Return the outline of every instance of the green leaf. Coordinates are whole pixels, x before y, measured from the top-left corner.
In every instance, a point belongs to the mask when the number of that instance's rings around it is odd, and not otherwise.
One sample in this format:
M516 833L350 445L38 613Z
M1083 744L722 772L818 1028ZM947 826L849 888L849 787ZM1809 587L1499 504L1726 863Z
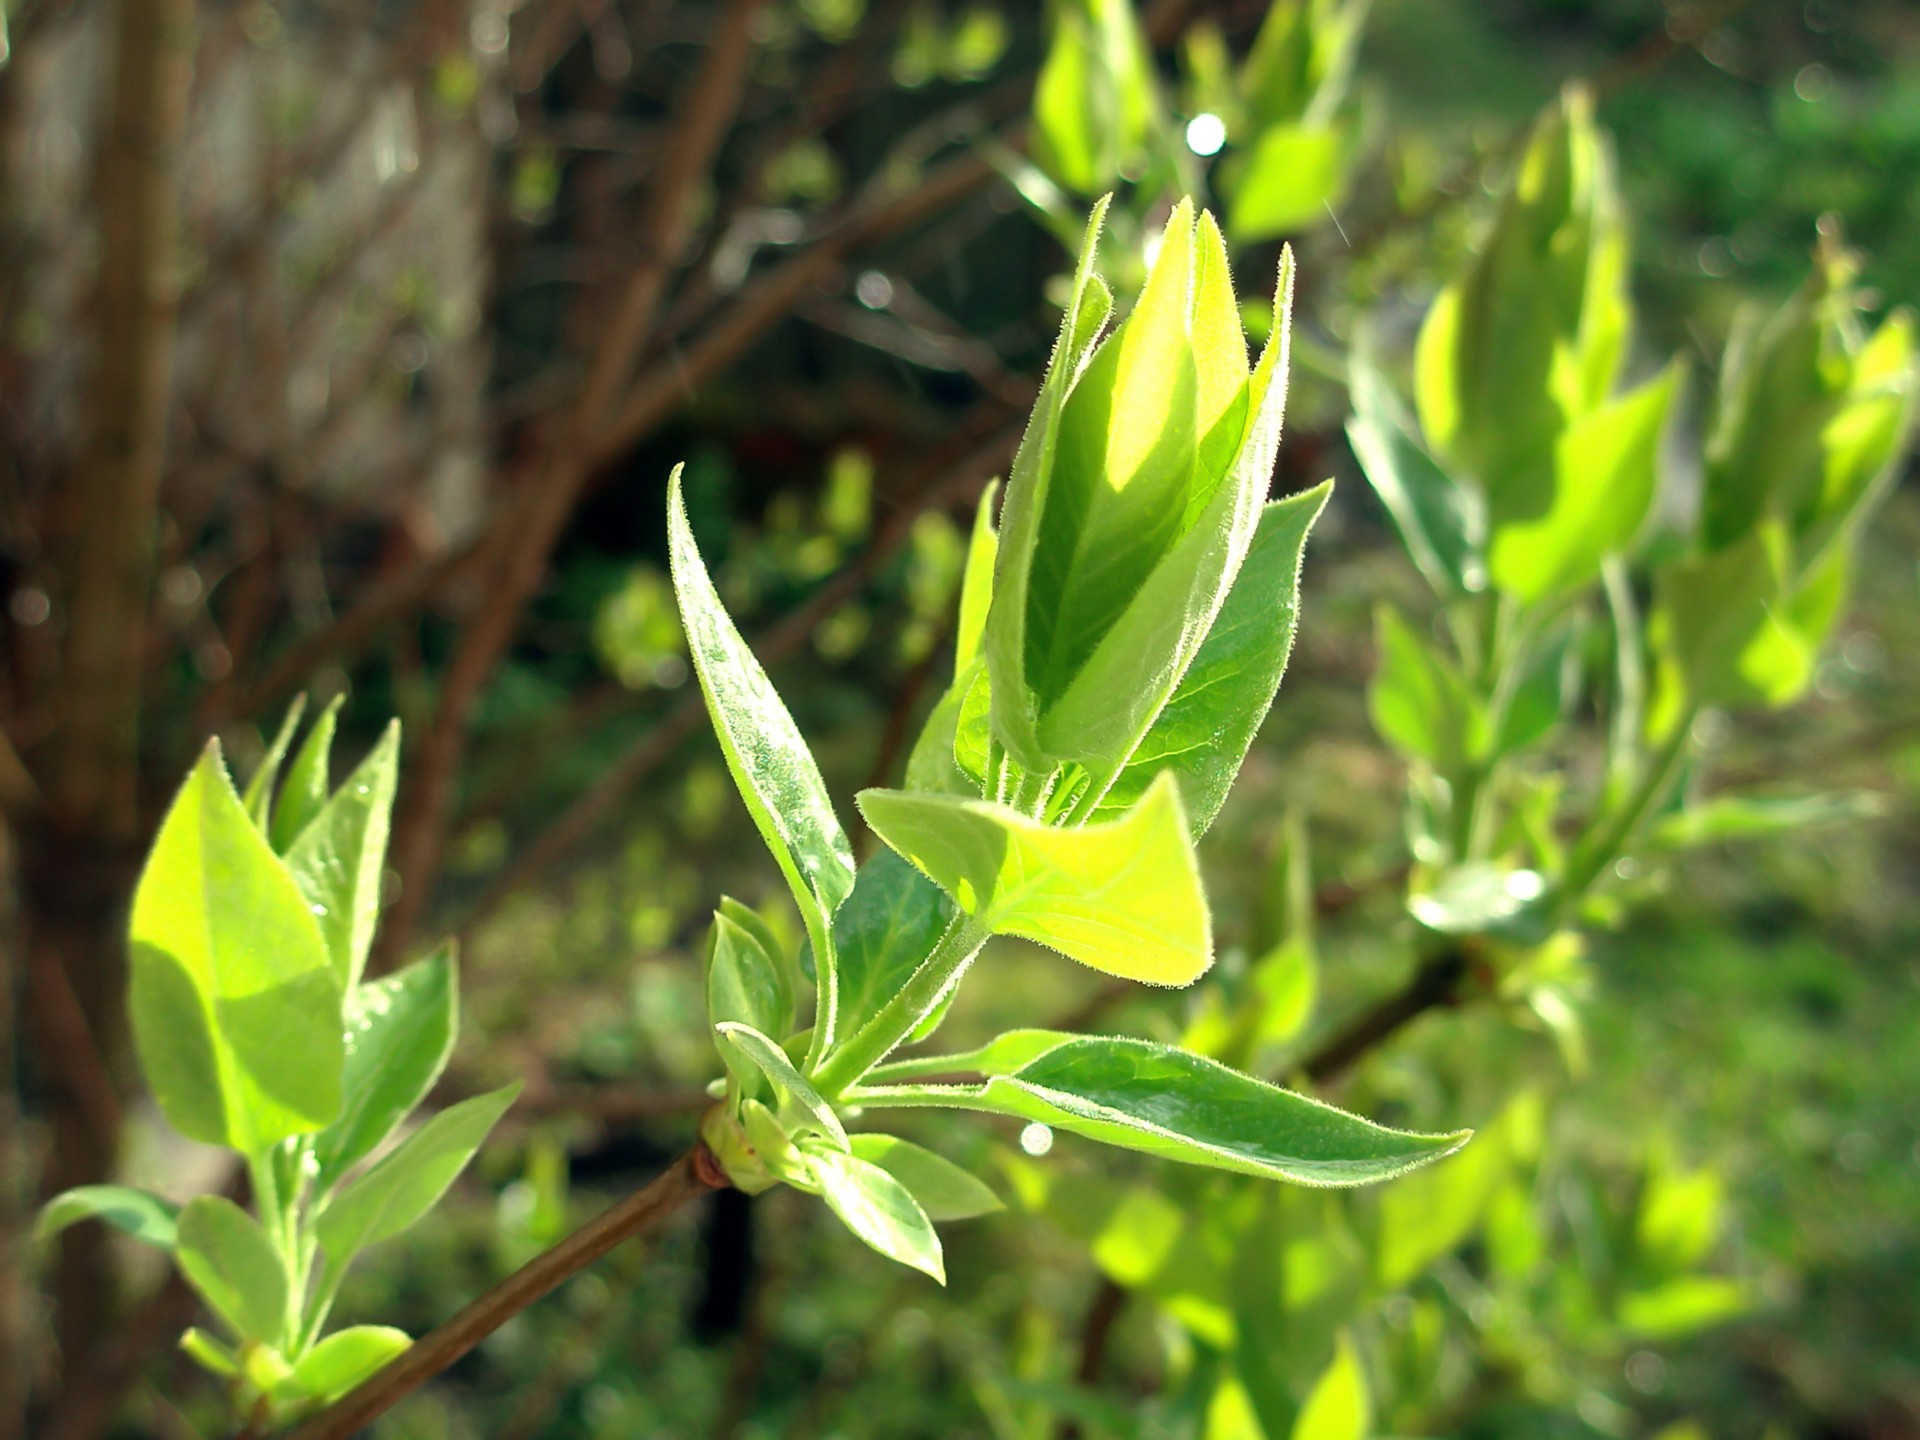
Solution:
M365 1325L346 1328L322 1339L293 1367L292 1382L302 1394L322 1404L329 1404L348 1393L404 1352L412 1342L405 1332L390 1326Z
M847 1134L831 1107L799 1072L786 1052L774 1040L750 1027L734 1022L723 1022L713 1026L717 1040L764 1075L779 1098L779 1118L791 1129L809 1129L829 1140L837 1148L844 1151L848 1145Z
M228 1346L197 1327L189 1327L182 1335L179 1343L181 1350L208 1372L225 1379L237 1379L242 1374L238 1359Z
M136 1044L150 1087L170 1122L187 1137L255 1154L288 1135L312 1132L329 1123L340 1109L343 1054L340 983L308 904L235 795L215 744L210 744L168 811L139 883L133 904L129 1002Z
M952 754L954 765L972 784L968 793L981 794L989 784L987 773L991 744L991 712L992 704L989 675L983 664L974 670L971 682L965 692L958 712L953 739Z
M1064 187L1088 198L1110 188L1143 153L1157 106L1150 55L1129 0L1066 0L1055 9L1051 40L1035 87L1033 155L1042 168Z
M1543 741L1555 730L1574 704L1581 676L1579 643L1582 631L1578 616L1571 616L1552 627L1545 637L1533 646L1508 703L1496 748L1500 755L1515 755Z
M1234 169L1229 187L1228 232L1237 245L1252 244L1293 235L1329 222L1345 197L1350 169L1351 137L1346 126L1335 124L1277 124L1264 129Z
M377 925L392 806L398 778L399 724L393 721L367 758L309 821L285 854L286 864L319 921L334 969L346 990L358 983Z
M1339 1339L1334 1360L1314 1386L1302 1408L1292 1432L1293 1440L1366 1440L1372 1433L1372 1409L1364 1373L1350 1337L1343 1332Z
M1689 1276L1671 1280L1653 1289L1622 1295L1618 1307L1619 1324L1632 1336L1653 1340L1673 1340L1727 1322L1748 1310L1754 1302L1746 1286L1736 1279L1713 1276Z
M927 1086L901 1091L897 1102L981 1109L1037 1121L1105 1143L1187 1163L1312 1186L1352 1186L1388 1179L1460 1149L1472 1132L1432 1135L1391 1130L1181 1050L1123 1037L1079 1037L1051 1047L1010 1075L993 1077L981 1086ZM873 1092L853 1092L850 1102L873 1104Z
M958 728L963 706L971 690L975 674L985 672L982 663L979 658L955 681L930 713L910 752L903 784L905 789L916 792L976 796L981 792L980 780L962 770L956 760Z
M192 1200L179 1212L176 1261L191 1286L240 1341L256 1341L276 1347L283 1337L288 1316L289 1281L281 1257L259 1224L230 1200L210 1194Z
M1427 761L1444 773L1456 773L1477 747L1476 741L1482 723L1478 705L1455 666L1410 627L1397 611L1383 604L1376 613L1376 640L1380 664L1368 691L1368 709L1377 732L1408 758Z
M1442 599L1484 590L1487 578L1483 553L1486 525L1484 502L1476 490L1456 482L1414 438L1414 422L1363 346L1354 352L1349 365L1349 390L1354 413L1347 423L1347 434L1357 461L1387 510L1412 560Z
M980 654L992 598L994 572L998 551L998 535L993 523L993 507L999 492L999 481L988 482L979 503L969 543L963 574L955 636L955 684Z
M265 834L269 830L275 783L306 705L307 698L303 691L290 704L278 730L243 792L243 803L250 816Z
M936 1222L968 1219L1005 1209L993 1191L970 1173L936 1153L896 1137L867 1133L850 1136L852 1155L887 1172L904 1187L928 1218Z
M1883 800L1869 792L1794 797L1782 796L1720 796L1695 804L1657 821L1634 847L1641 852L1671 851L1743 840L1771 838L1817 827L1863 821L1886 813Z
M760 937L722 910L714 914L707 950L706 983L707 1012L710 1023L733 1020L769 1034L785 1034L791 1027L794 1014L794 998L786 968Z
M95 1185L72 1188L54 1197L42 1209L34 1228L35 1239L44 1241L76 1223L95 1218L130 1236L168 1252L175 1247L179 1207L145 1191L117 1185Z
M894 852L884 849L861 867L853 893L834 919L834 934L840 969L841 1033L852 1036L888 1002L932 951L953 918L954 904L938 886Z
M758 662L727 615L693 539L681 490L681 469L677 466L669 483L669 545L674 581L691 655L726 762L756 824L792 889L818 956L827 954L830 917L853 888L855 866L850 846L807 745ZM835 990L831 965L821 970L817 1044L825 1045L835 1032Z
M1489 567L1494 584L1526 603L1536 603L1585 586L1599 576L1604 559L1629 547L1651 508L1656 489L1658 445L1680 374L1677 363L1646 384L1574 419L1554 442L1551 492L1545 497L1528 496L1523 509L1510 502L1493 506Z
M457 1103L433 1117L366 1172L336 1194L319 1217L314 1232L331 1265L343 1269L360 1250L405 1231L425 1215L453 1183L521 1090L518 1081L501 1089Z
M1209 633L1167 706L1163 709L1093 817L1104 820L1132 807L1162 771L1177 778L1195 839L1209 828L1223 804L1283 677L1295 634L1301 561L1308 534L1331 493L1330 481L1310 491L1266 505L1249 553Z
M1041 1055L1078 1037L1071 1032L1036 1029L1021 1029L1003 1033L987 1044L974 1050L955 1054L919 1057L887 1063L870 1072L866 1082L873 1084L892 1084L910 1079L975 1074L986 1076L1012 1074Z
M1845 590L1847 548L1832 547L1826 568L1797 585L1791 571L1790 541L1782 524L1767 520L1730 547L1663 566L1658 578L1658 603L1649 638L1666 663L1676 669L1697 703L1781 706L1799 696L1811 682L1821 645Z
M274 808L270 833L273 848L277 853L286 854L307 824L323 809L329 794L329 757L344 696L336 696L321 712L292 762Z
M1171 776L1162 776L1127 815L1114 822L1057 830L995 803L881 790L861 792L860 807L876 834L938 884L987 931L1030 939L1107 973L1158 984L1183 985L1198 977L1212 962L1210 918L1177 788Z
M944 1286L945 1278L942 1249L928 1216L901 1182L881 1167L842 1151L821 1148L809 1152L810 1167L828 1205L856 1236L884 1256L926 1273Z
M316 1192L326 1195L356 1163L373 1153L422 1101L439 1077L454 1047L458 1021L457 970L452 942L447 942L433 955L393 975L355 987L344 1010L348 1037L343 1083L344 1099L341 1115L315 1139Z

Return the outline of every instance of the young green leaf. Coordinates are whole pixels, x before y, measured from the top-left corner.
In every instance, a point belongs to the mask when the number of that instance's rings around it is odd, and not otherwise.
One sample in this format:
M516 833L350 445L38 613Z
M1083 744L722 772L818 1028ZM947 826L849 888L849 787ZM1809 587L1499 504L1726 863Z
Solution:
M1832 546L1820 570L1796 583L1792 573L1791 542L1782 523L1768 519L1728 548L1685 559L1662 569L1658 577L1658 604L1648 637L1667 665L1675 668L1697 703L1783 705L1794 699L1811 683L1820 647L1845 593L1849 548Z
M756 824L792 889L819 958L828 953L828 929L833 913L852 890L855 868L852 852L810 751L765 673L728 616L695 544L682 496L680 467L669 481L669 545L674 581L691 655L728 766ZM836 1025L833 967L824 965L820 977L819 1045L832 1040Z
M1228 232L1237 244L1251 244L1283 238L1326 223L1343 201L1347 187L1354 138L1349 125L1316 123L1273 125L1263 130L1240 162L1231 168L1230 196L1227 208Z
M1382 606L1376 614L1376 638L1380 666L1368 690L1368 710L1378 733L1406 757L1430 762L1446 774L1455 771L1477 750L1482 720L1478 704L1455 667L1410 627L1394 608Z
M1283 677L1296 629L1300 567L1307 536L1331 493L1331 481L1302 494L1267 504L1245 561L1209 633L1177 689L1094 814L1094 819L1109 819L1135 804L1158 774L1169 771L1178 779L1191 830L1197 840L1216 818Z
M794 998L785 965L768 950L762 939L723 910L715 912L709 934L706 981L707 1012L710 1022L737 1021L768 1034L784 1034L792 1027Z
M828 1205L856 1236L881 1254L926 1273L944 1286L945 1276L941 1245L927 1215L900 1181L881 1167L842 1151L823 1148L808 1153L812 1173Z
M243 792L243 803L249 814L265 834L269 830L276 781L308 700L304 692L297 695L290 704L279 728Z
M322 809L330 795L329 757L344 696L336 696L321 712L293 760L274 807L270 833L274 851L285 855L304 828Z
M720 1022L713 1027L718 1043L765 1076L779 1099L779 1117L789 1128L813 1130L841 1150L846 1150L848 1142L846 1133L833 1109L795 1067L786 1052L768 1036L748 1026L733 1022Z
M1678 850L1729 842L1776 837L1823 826L1855 823L1885 814L1883 800L1871 791L1795 797L1781 796L1718 796L1658 819L1634 847L1641 853Z
M93 1185L68 1190L51 1199L41 1211L34 1229L35 1239L43 1241L84 1220L97 1219L134 1238L169 1252L175 1247L179 1207L145 1191L117 1185Z
M841 1032L852 1036L889 1001L933 949L953 918L954 905L940 887L891 850L883 850L861 867L853 893L835 917L834 934L839 963Z
M1151 56L1129 0L1067 0L1055 8L1051 39L1034 92L1034 157L1045 171L1066 188L1088 198L1112 186L1145 150L1157 105Z
M154 1096L174 1127L191 1138L256 1154L288 1135L311 1132L328 1124L340 1109L342 1057L341 986L308 903L247 814L227 775L216 744L210 744L169 810L135 892L131 929L130 1007L136 1045Z
M207 1195L191 1200L178 1215L176 1261L191 1286L240 1341L257 1341L273 1347L282 1340L288 1317L289 1278L279 1253L255 1219L223 1196Z
M293 1367L292 1384L304 1396L319 1404L331 1404L399 1356L413 1343L405 1332L390 1326L364 1325L343 1329L321 1340Z
M1628 549L1650 510L1656 492L1658 445L1680 374L1676 364L1643 385L1575 418L1555 439L1550 494L1526 497L1520 510L1512 500L1494 507L1488 567L1495 585L1526 603L1537 603L1590 584L1599 575L1604 559Z
M988 1076L1012 1074L1041 1055L1078 1037L1071 1032L1036 1029L1021 1029L1003 1033L987 1044L974 1050L955 1054L917 1057L888 1063L869 1073L867 1084L893 1084L915 1079L973 1074Z
M376 929L392 806L398 778L399 724L391 724L371 753L311 819L285 853L286 864L317 917L332 962L344 988L350 990L359 980Z
M1210 918L1177 785L1164 774L1121 820L1074 829L1055 829L995 803L873 789L861 793L861 809L878 836L936 882L986 930L1033 940L1106 973L1162 985L1186 985L1213 962Z
M1349 361L1349 392L1354 411L1346 430L1356 459L1388 512L1414 564L1443 599L1484 590L1487 576L1483 555L1486 527L1484 502L1476 489L1460 484L1440 466L1414 438L1414 421L1363 345Z
M453 1183L521 1090L518 1081L501 1089L457 1103L434 1117L344 1189L338 1191L319 1217L314 1232L331 1265L343 1269L360 1250L405 1231L425 1215Z
M867 1133L850 1136L852 1156L883 1169L901 1184L931 1221L963 1220L1002 1210L1005 1206L989 1187L968 1172L934 1152L893 1136Z
M850 1103L927 1104L984 1110L1036 1121L1105 1143L1187 1163L1312 1186L1353 1186L1388 1179L1458 1150L1472 1133L1422 1134L1388 1129L1184 1051L1125 1037L1080 1037L1050 1048L1011 1075L991 1077L983 1086L912 1086L891 1097L884 1091L854 1091Z
M979 656L992 597L994 572L998 553L998 533L994 526L993 511L999 491L999 481L988 482L978 504L964 567L955 636L955 683Z
M1555 624L1533 647L1506 707L1501 732L1495 743L1499 755L1514 755L1549 737L1573 706L1581 677L1579 644L1583 631L1577 614Z
M975 796L981 794L981 779L965 772L957 762L957 738L962 709L971 691L976 673L985 673L978 657L959 677L931 711L909 754L903 788L913 792Z
M427 1095L451 1055L458 1027L457 968L450 941L431 956L391 976L355 987L345 1008L348 1039L343 1080L344 1101L339 1117L314 1140L316 1192L325 1196L354 1165L374 1152Z
M1366 1440L1373 1434L1371 1404L1364 1373L1350 1337L1342 1332L1332 1363L1315 1383L1292 1429L1292 1440Z

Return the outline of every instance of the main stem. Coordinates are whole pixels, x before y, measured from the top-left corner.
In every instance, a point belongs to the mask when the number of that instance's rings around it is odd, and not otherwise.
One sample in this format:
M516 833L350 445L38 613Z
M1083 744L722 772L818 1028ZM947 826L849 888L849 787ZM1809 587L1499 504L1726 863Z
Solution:
M463 1357L499 1327L625 1241L652 1230L708 1189L725 1187L716 1163L697 1144L652 1182L615 1205L472 1302L346 1396L290 1433L286 1440L345 1440Z
M903 1042L957 980L989 936L987 931L970 915L960 911L927 958L888 1003L821 1066L811 1077L818 1091L830 1101L837 1098Z

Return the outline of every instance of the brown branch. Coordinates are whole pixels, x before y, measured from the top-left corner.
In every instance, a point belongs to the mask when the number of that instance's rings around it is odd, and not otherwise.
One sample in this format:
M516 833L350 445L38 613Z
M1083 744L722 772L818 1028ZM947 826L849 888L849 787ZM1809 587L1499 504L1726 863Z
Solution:
M406 805L395 831L393 853L403 888L383 927L382 956L387 962L404 951L428 906L444 847L472 709L519 625L523 609L545 576L552 551L604 446L599 441L654 323L667 283L692 239L699 187L711 170L747 88L753 45L753 18L765 0L729 0L661 152L664 166L651 192L644 225L647 251L627 281L612 321L602 336L568 421L554 436L534 479L527 510L508 538L503 565L490 579L489 595L464 635L447 670L432 726L417 752Z
M345 1440L455 1363L498 1328L625 1241L655 1229L701 1193L727 1184L703 1145L696 1145L653 1181L615 1205L472 1302L338 1402L293 1430L287 1440Z
M1452 1004L1472 965L1465 943L1457 943L1422 961L1404 986L1361 1013L1322 1044L1298 1066L1298 1072L1317 1085L1324 1085L1341 1077L1362 1058L1426 1012Z

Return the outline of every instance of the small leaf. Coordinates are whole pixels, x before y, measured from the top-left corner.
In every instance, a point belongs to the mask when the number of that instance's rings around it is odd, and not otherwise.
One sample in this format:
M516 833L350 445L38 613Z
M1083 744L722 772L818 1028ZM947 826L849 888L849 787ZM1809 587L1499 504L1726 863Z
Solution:
M890 1062L869 1072L866 1084L891 1084L910 1079L975 1074L988 1076L1012 1074L1045 1053L1078 1037L1071 1032L1036 1029L1021 1029L1003 1033L987 1044L972 1051L946 1055L928 1056Z
M182 1335L179 1343L182 1350L206 1371L222 1378L238 1379L242 1373L238 1360L229 1347L197 1327L189 1327Z
M832 1108L799 1072L785 1051L773 1040L750 1027L731 1021L714 1025L715 1038L763 1073L780 1099L780 1118L791 1128L807 1128L827 1138L837 1148L844 1151L849 1143L844 1129Z
M274 851L286 854L305 827L325 805L329 792L329 757L344 696L336 696L321 712L289 767L286 779L274 807L270 832Z
M1469 935L1508 932L1547 894L1547 883L1537 871L1478 861L1454 866L1437 877L1428 888L1408 895L1408 911L1423 925L1440 933Z
M346 990L357 984L372 942L378 918L392 806L398 778L399 724L391 724L371 753L310 820L285 853L285 862L318 920L334 968Z
M1332 491L1330 481L1314 490L1266 505L1245 562L1194 661L1094 816L1104 820L1133 806L1160 772L1170 771L1179 782L1192 833L1196 838L1208 829L1224 803L1283 676L1295 634L1301 561L1307 536Z
M34 1229L35 1239L43 1241L84 1220L98 1219L129 1236L166 1251L174 1250L179 1207L145 1191L117 1185L98 1185L73 1188L55 1196L41 1211Z
M191 1201L179 1212L176 1261L189 1283L238 1340L278 1345L288 1318L289 1281L281 1258L258 1222L227 1198L208 1194Z
M1373 1433L1371 1404L1364 1373L1350 1337L1342 1332L1332 1363L1314 1384L1292 1430L1293 1440L1365 1440Z
M835 1150L822 1149L808 1153L813 1174L828 1205L857 1237L885 1256L926 1273L944 1286L946 1280L941 1246L927 1215L901 1182L875 1164Z
M1004 1205L988 1186L960 1167L936 1153L896 1137L869 1133L851 1136L851 1154L886 1171L904 1186L929 1219L937 1222L972 1218L1004 1209Z
M905 789L919 793L951 794L972 797L979 795L982 788L978 777L967 774L956 762L958 728L961 712L981 663L977 660L948 690L930 713L910 752L903 784Z
M1412 560L1442 599L1484 590L1487 576L1482 551L1486 526L1484 504L1476 490L1458 483L1414 439L1414 421L1363 348L1356 350L1349 364L1349 388L1354 411L1346 430L1357 461L1387 510Z
M406 1332L390 1326L364 1325L347 1328L321 1339L293 1368L292 1380L302 1394L321 1404L331 1404L398 1357L412 1342Z
M250 816L265 834L269 829L276 780L307 702L305 692L296 695L290 704L279 728L243 792L243 803Z
M1527 603L1537 603L1592 583L1608 556L1627 550L1645 520L1656 493L1658 445L1680 374L1677 364L1645 384L1573 420L1555 441L1550 495L1528 498L1523 508L1494 507L1488 564L1494 584Z
M1629 1335L1654 1340L1673 1340L1729 1321L1753 1307L1753 1297L1739 1280L1719 1276L1698 1275L1678 1278L1648 1290L1623 1294L1618 1305L1619 1324Z
M247 814L228 777L216 744L210 744L169 809L139 882L133 905L129 1006L140 1060L156 1099L174 1127L191 1138L255 1154L287 1136L318 1130L340 1110L343 1055L340 985L308 903Z
M840 1026L842 1034L852 1036L888 1002L934 948L952 920L954 905L940 887L891 850L883 850L860 868L853 893L834 918L834 937L840 972Z
M516 1082L493 1092L460 1102L439 1113L348 1186L338 1192L320 1216L315 1229L319 1244L333 1266L344 1268L360 1250L405 1231L425 1215L453 1183L518 1094L521 1086Z
M1352 144L1346 126L1323 124L1279 125L1264 128L1239 165L1234 166L1227 212L1229 233L1237 244L1250 244L1284 238L1328 223L1345 197Z
M1677 850L1742 840L1770 838L1820 826L1860 822L1886 813L1881 797L1865 792L1797 797L1775 796L1718 796L1661 818L1634 848L1643 852Z
M804 740L759 663L734 626L714 588L691 532L681 488L681 470L677 466L669 483L669 545L674 581L691 655L730 772L756 824L791 887L818 955L826 951L830 918L852 889L855 869L851 848L830 803L822 777ZM822 1044L831 1039L835 1029L833 976L829 966L820 979Z
M1388 1179L1458 1150L1471 1133L1420 1134L1389 1129L1180 1050L1124 1037L1082 1037L1051 1048L1012 1075L992 1078L982 1087L952 1087L943 1103L1019 1116L1106 1143L1188 1163L1313 1186L1352 1186Z
M1058 830L991 802L869 789L859 797L863 812L877 835L935 881L988 931L1030 939L1108 973L1158 984L1183 986L1212 964L1210 920L1178 791L1171 776L1161 776L1132 810L1115 822Z
M795 1002L784 965L769 952L759 935L746 928L723 909L715 913L709 935L706 974L706 997L709 1022L736 1021L768 1034L783 1034L791 1027Z
M344 1102L340 1116L314 1140L317 1193L325 1196L354 1165L375 1151L429 1093L451 1054L456 1036L458 1012L457 970L451 941L432 956L381 980L356 986L346 1005L348 1043L343 1079Z
M1500 756L1515 755L1543 741L1556 729L1575 703L1580 679L1580 642L1583 632L1577 615L1556 624L1533 649L1510 698L1496 747Z
M963 575L955 637L955 683L979 655L992 598L994 568L998 551L998 535L993 523L993 507L999 491L999 481L989 482L980 499L969 543Z
M1145 149L1157 105L1150 53L1129 0L1068 0L1055 9L1051 38L1034 93L1034 157L1041 167L1063 186L1083 196L1096 196L1113 185Z
M1427 761L1444 773L1455 773L1474 750L1481 722L1478 706L1457 669L1390 607L1382 606L1375 617L1379 667L1368 691L1368 709L1377 732L1408 758Z

